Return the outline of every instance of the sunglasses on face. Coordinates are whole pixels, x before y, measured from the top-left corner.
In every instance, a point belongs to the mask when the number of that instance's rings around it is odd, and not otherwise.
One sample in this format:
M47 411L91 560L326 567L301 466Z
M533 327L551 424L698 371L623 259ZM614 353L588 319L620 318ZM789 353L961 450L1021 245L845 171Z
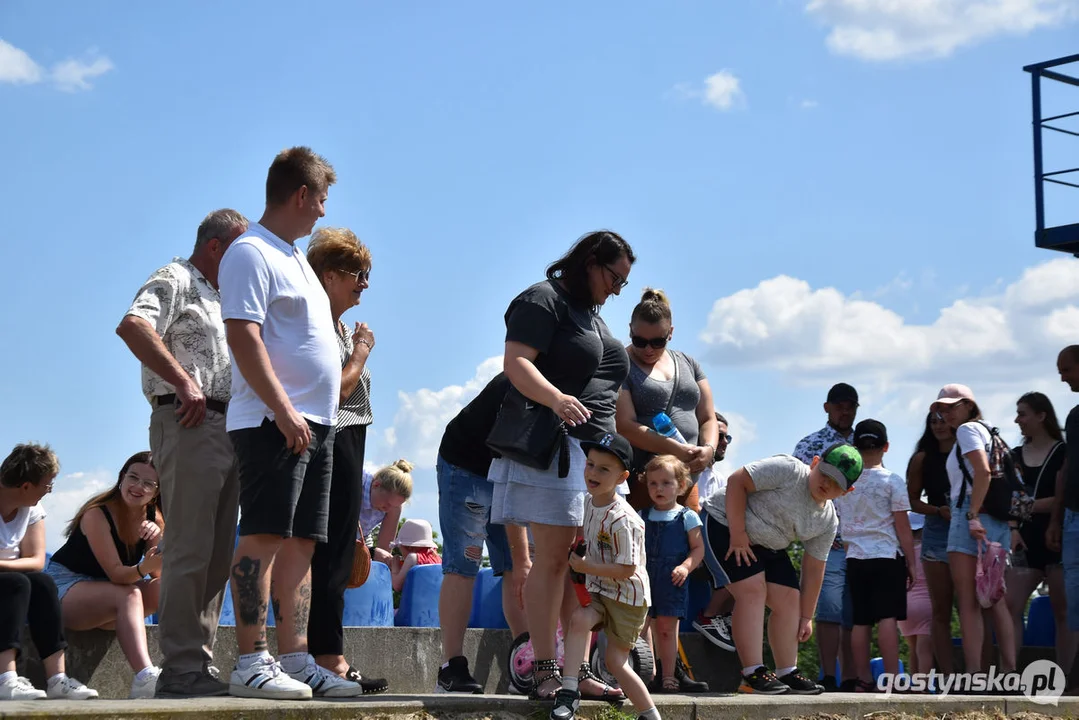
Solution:
M719 440L725 440L728 445L733 441L733 436L729 434L725 434L727 435L721 435L719 436Z
M649 346L655 349L662 349L666 347L668 340L666 337L661 337L648 339L641 336L631 335L631 342L635 348L643 349Z
M357 285L358 284L369 281L371 273L370 269L365 270L360 270L352 272L341 270L340 272L345 275L353 277Z

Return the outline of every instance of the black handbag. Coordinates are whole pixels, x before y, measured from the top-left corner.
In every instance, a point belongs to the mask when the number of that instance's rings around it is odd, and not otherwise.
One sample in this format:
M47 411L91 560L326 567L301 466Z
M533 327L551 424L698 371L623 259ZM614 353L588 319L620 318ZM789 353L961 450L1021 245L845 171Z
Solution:
M494 425L486 440L487 447L502 457L532 468L547 470L558 453L558 478L566 478L569 472L569 445L566 425L551 409L526 397L511 385L502 403Z

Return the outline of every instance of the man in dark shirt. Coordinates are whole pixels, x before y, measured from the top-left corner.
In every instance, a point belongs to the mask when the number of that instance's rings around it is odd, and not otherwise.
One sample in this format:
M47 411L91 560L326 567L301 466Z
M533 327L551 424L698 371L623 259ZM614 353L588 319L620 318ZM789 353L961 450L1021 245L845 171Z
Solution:
M493 485L486 478L493 458L485 441L492 428L509 385L508 379L501 372L448 424L441 442L436 467L439 491L439 516L443 542L443 581L440 593L439 610L443 652L442 665L438 674L438 692L482 693L484 687L472 677L463 650L463 642L473 598L473 585L481 565L485 541L493 573L502 576L502 603L506 618L514 637L525 631L524 612L515 595L510 576L514 568L505 526L490 524Z
M1067 619L1069 630L1079 631L1079 404L1068 413L1065 426L1067 443L1065 463L1056 480L1055 496L1064 500L1053 505L1049 527L1046 533L1046 545L1053 550L1061 550L1067 601ZM1072 392L1079 392L1079 345L1072 345L1063 349L1058 356L1057 367L1062 381L1068 384ZM1068 675L1067 694L1079 694L1079 663L1073 658L1059 658L1063 670Z

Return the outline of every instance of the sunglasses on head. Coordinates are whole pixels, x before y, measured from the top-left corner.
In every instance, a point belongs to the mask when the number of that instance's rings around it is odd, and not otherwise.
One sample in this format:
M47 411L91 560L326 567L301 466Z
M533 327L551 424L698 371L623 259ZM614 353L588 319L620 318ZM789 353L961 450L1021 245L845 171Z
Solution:
M661 349L665 348L668 342L668 337L646 338L635 335L631 335L631 341L634 347L641 349L651 346L654 349Z

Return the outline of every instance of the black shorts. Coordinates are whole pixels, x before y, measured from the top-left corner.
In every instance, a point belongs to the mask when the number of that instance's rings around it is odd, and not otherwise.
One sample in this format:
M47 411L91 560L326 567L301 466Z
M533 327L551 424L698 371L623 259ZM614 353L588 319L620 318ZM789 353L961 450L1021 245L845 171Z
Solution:
M846 582L851 594L854 626L872 626L884 619L906 620L907 614L906 602L907 596L907 578L906 563L902 557L894 558L862 559L847 558Z
M294 537L326 542L331 481L334 432L335 428L310 422L311 443L303 453L295 454L286 445L285 438L273 421L265 419L260 427L229 431L238 460L240 487L239 501L240 507L239 535L267 534L286 538Z
M732 584L764 572L766 582L793 588L798 590L800 586L798 574L794 567L786 550L774 550L758 545L751 545L751 549L757 559L746 565L738 565L733 555L728 559L724 559L730 547L730 529L707 514L707 530L706 535L711 549Z

